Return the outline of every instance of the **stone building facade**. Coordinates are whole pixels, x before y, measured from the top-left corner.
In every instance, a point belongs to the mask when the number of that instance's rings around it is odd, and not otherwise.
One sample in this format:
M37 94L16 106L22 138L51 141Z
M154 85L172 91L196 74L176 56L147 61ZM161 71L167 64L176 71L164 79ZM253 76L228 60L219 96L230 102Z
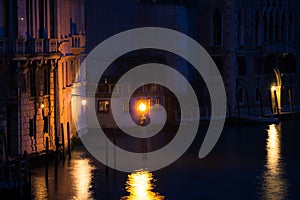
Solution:
M12 157L20 155L25 151L29 153L37 153L45 150L47 136L49 143L49 148L53 150L59 147L67 144L67 126L71 134L74 133L72 122L72 88L78 78L76 74L84 57L85 45L85 35L84 0L12 0L10 1L0 0L0 78L1 82L0 105L1 129L5 136L8 155Z
M281 100L281 107L283 111L289 111L289 89L291 92L293 106L299 105L300 101L299 91L300 69L299 56L299 35L300 19L299 12L300 6L299 1L291 0L213 0L211 1L191 1L188 11L189 15L187 21L189 29L188 34L195 39L207 50L214 60L219 69L225 84L228 103L228 113L237 113L238 107L247 112L247 106L255 114L261 113L260 107L263 107L265 113L270 112L270 94L272 86L277 85L276 75L274 70L278 68L281 78L281 88L278 96Z
M277 86L279 76L281 84L280 89L277 93L282 111L290 111L290 101L294 107L300 104L299 87L300 74L299 49L300 40L299 33L300 26L299 1L295 0L219 0L203 1L199 0L161 1L142 0L136 1L122 1L117 0L106 2L88 2L86 8L90 11L87 15L87 28L93 30L88 33L88 40L87 47L88 51L110 36L129 29L147 26L157 26L177 30L188 35L197 41L204 47L214 60L223 78L226 90L228 104L227 109L229 115L238 113L239 108L247 114L247 107L251 110L252 114L260 114L262 106L264 114L271 112L272 100L272 86ZM187 75L191 83L195 84L195 88L200 97L200 104L204 109L199 112L205 112L210 105L209 94L204 84L199 83L199 76L194 77L185 63L175 59L171 60L161 53L162 57L166 58L166 64L177 67L181 73ZM97 12L97 10L109 10L109 12Z

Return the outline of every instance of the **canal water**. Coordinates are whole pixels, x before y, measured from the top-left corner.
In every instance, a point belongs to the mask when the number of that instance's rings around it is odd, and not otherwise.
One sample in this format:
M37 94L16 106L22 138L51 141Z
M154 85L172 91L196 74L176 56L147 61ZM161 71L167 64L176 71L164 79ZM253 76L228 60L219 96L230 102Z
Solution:
M54 179L54 163L50 163L48 183L44 180L44 167L32 167L32 179L33 199L51 199L56 200L77 199L81 200L88 199L103 199L107 200L114 199L132 200L137 199L147 200L174 199L200 199L230 199L245 200L250 199L273 200L300 199L300 119L292 121L284 121L276 125L252 125L234 126L226 125L217 144L211 153L205 159L198 159L197 154L204 136L205 127L200 128L198 136L188 151L179 159L168 167L151 173L144 169L139 169L131 174L119 172L109 169L89 156L83 147L75 149L72 153L72 159L59 163L58 178Z

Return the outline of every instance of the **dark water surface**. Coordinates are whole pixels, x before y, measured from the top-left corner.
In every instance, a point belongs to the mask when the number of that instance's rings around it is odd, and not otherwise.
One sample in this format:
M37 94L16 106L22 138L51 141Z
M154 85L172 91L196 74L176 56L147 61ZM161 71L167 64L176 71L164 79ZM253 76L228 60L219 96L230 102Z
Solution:
M300 199L300 120L284 121L277 125L226 126L219 141L211 153L205 159L198 159L197 154L203 138L205 127L200 132L188 152L173 164L161 170L151 173L141 170L131 174L116 172L111 169L106 170L105 166L92 159L86 151L82 148L74 150L70 161L60 162L58 172L58 180L54 179L54 164L50 164L48 184L46 184L43 167L36 167L32 169L32 186L34 199L54 199L59 200L76 199L132 199L171 199L235 199L239 200L254 199L271 200Z

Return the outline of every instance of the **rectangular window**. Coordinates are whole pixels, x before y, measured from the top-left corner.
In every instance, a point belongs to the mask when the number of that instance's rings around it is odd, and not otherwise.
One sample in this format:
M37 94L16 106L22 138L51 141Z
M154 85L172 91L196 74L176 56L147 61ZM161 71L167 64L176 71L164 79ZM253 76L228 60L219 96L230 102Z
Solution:
M98 112L101 113L108 113L109 111L109 101L107 100L99 100L98 103Z
M30 93L31 97L35 97L36 95L36 91L35 76L35 71L36 70L32 69L30 71L29 77L30 75Z
M210 67L209 75L213 76L217 76L220 72L221 76L223 73L223 57L221 56L215 56L213 57L212 57L217 67L217 69Z
M43 132L45 133L49 133L49 125L48 127L49 123L49 117L47 116L42 118L44 119L44 125Z
M237 62L238 60L238 75L241 76L245 76L247 73L247 66L246 59L243 57L238 57Z
M126 100L123 100L122 103L122 111L124 112L128 112L129 110L129 102L126 98Z
M32 137L36 135L36 127L35 120L36 122L36 117L34 117L34 118L29 120L29 136Z
M156 108L159 108L159 104L161 104L161 98L160 97L156 97L155 104L156 102Z
M56 9L55 5L56 7L55 2L55 0L50 0L50 36L51 38L55 38L56 36L56 25L55 27L56 23L55 21L56 19L56 12L55 7Z
M50 69L46 68L44 70L44 95L49 95L50 91L50 75L49 70Z
M263 70L262 63L261 59L256 57L254 61L254 74L257 75L263 75Z
M147 100L148 108L150 109L152 105L152 98L148 98Z
M222 14L220 10L216 9L213 14L213 35L212 33L213 39L213 44L214 46L218 46L222 45L222 34L223 32L222 27L223 29L222 24Z

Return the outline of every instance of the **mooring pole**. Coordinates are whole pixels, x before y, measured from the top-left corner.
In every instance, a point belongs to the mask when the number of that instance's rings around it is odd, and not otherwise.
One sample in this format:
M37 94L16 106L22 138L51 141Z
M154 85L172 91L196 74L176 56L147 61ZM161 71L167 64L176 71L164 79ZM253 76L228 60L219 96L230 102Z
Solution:
M246 100L248 113L248 117L250 117L250 109L249 96L247 91L246 93Z
M274 112L272 102L272 94L273 93L269 92L269 101L271 113L274 114ZM276 92L276 91L275 90L275 92Z
M278 102L276 90L274 91L275 103L277 111L278 118L280 118L280 112Z
M46 150L45 165L45 176L46 184L48 184L48 172L49 158L49 145L48 140L49 140L47 136L46 138Z
M114 147L113 145L114 151L114 172L116 172L116 145L117 147L116 139L117 129L114 129L113 139Z
M59 138L60 137L56 136L56 145L55 160L55 180L57 180L58 176L57 178L58 173L58 169L59 155Z
M62 152L63 160L65 160L65 138L64 135L65 137L64 132L64 128L63 123L61 123L61 127L62 141Z
M68 121L67 124L67 132L68 146L68 158L71 159L71 143L70 130L70 126Z
M259 96L260 104L261 114L262 118L264 115L263 102L262 96L260 90L258 94Z
M240 104L239 99L240 98L236 97L237 106L238 112L238 117L240 118L241 113L240 110Z
M291 88L289 88L288 91L289 98L290 110L292 117L293 119L294 117L293 108L292 101L292 97Z

